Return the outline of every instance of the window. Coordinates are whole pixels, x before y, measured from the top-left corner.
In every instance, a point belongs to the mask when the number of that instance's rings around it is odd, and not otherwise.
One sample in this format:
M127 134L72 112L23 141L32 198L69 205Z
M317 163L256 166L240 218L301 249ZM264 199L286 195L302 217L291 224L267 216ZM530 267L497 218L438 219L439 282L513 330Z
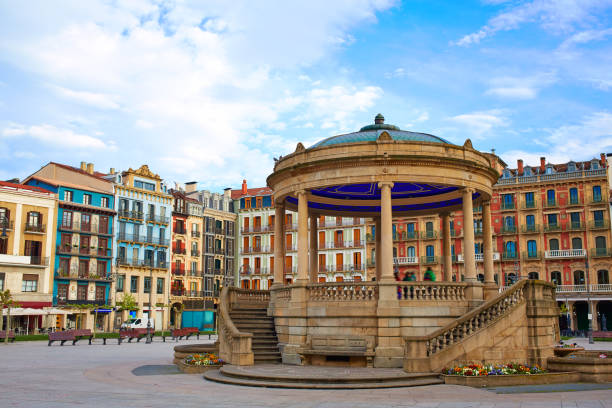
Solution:
M578 204L579 202L578 189L574 187L572 188L570 188L569 192L570 200L570 204Z
M131 276L130 288L130 292L133 293L138 293L138 277L136 276Z
M129 211L129 201L126 199L121 198L119 202L119 211L124 211L122 212Z
M164 292L164 278L157 278L157 282L156 291L157 294L163 294Z
M558 286L562 284L561 274L562 273L558 271L554 271L552 272L551 273L551 280L554 284Z
M604 215L602 210L596 210L598 211L593 211L594 225L596 227L603 227L604 225Z
M581 271L577 270L579 271L574 271L573 278L574 276L574 285L584 285L585 283L585 276L583 271Z
M109 199L106 197L102 197L101 200L101 207L108 208L109 208Z
M569 164L568 162L568 167L567 171L570 172L575 172L576 170L576 166L574 162L570 162Z
M547 204L550 206L554 206L556 201L555 198L556 198L554 189L549 189L551 190L547 190Z
M72 202L73 200L73 192L71 191L66 190L65 192L64 190L64 201L67 201Z
M106 261L97 260L97 266L96 264L97 271L97 275L100 277L106 277L107 275L107 267L108 265Z
M605 249L606 247L606 237L602 236L599 236L595 238L595 245L597 249Z
M415 247L413 246L411 246L407 248L407 256L410 257L415 257L416 255L415 251ZM373 256L374 258L374 255Z
M117 275L116 284L116 291L119 292L123 292L124 290L125 279L125 275Z
M553 173L553 169L552 166L548 166L545 171L545 174L551 174Z
M559 250L559 243L558 239L554 238L555 239L550 239L549 244L549 248L552 252L553 251Z
M591 170L595 170L599 169L599 165L597 161L593 161L591 164Z
M137 180L134 181L134 186L135 188L144 189L151 191L155 191L155 184Z
M63 211L62 220L62 227L65 228L72 228L73 213L70 211Z
M111 233L109 230L109 217L107 216L100 216L99 219L99 227L98 229L100 233L107 234Z
M92 196L89 194L84 194L83 197L83 204L87 205L91 205L92 201Z
M510 209L514 208L514 201L513 194L503 194L502 197L502 208L505 209Z
M597 274L598 284L609 284L609 275L607 270L598 270Z
M529 192L525 193L525 202L526 208L531 208L535 207L534 193L532 192Z
M535 216L533 215L527 215L526 217L526 221L527 227L532 227L527 230L534 229L535 225Z
M514 241L508 241L505 246L506 252L507 257L514 258L516 255L516 245Z
M4 291L4 289L5 283L4 285L5 279L5 273L0 273L0 291Z
M144 293L150 293L151 289L151 278L149 277L144 277Z
M27 217L27 225L31 227L36 227L41 225L42 223L42 214L38 212L32 211L33 212L28 212Z
M434 256L434 246L432 245L428 245L426 248L426 256L429 258Z
M528 257L536 257L537 255L537 244L535 240L529 240L527 243L528 253Z
M524 176L532 176L532 172L530 167L525 167L524 170Z
M570 224L572 228L580 228L581 225L580 214L579 212L572 212L574 213L570 213Z
M578 237L574 238L572 238L572 249L582 249L582 239Z
M90 231L91 229L91 215L82 213L81 216L81 230L84 231Z
M593 186L593 200L594 202L598 202L602 201L601 188L601 186L597 185L595 186Z
M0 226L3 224L7 226L8 228L8 222L10 218L10 210L4 207L0 207Z
M548 214L547 217L547 219L549 227L556 227L557 225L557 214Z
M536 280L539 279L539 273L537 272L529 272L528 275L528 279Z
M95 300L101 302L99 301L104 302L106 297L106 287L102 285L96 285L95 290Z
M24 292L35 292L38 288L38 275L31 273L24 273L23 275L23 279L21 282L21 291Z
M77 288L77 300L87 300L87 296L88 286L86 285L78 285Z

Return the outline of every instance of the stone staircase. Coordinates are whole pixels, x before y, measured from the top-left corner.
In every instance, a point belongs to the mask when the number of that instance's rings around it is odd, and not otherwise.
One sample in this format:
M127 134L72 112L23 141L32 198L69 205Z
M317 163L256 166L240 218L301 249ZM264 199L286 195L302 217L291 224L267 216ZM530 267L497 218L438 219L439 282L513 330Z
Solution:
M276 364L281 362L281 355L278 346L278 341L274 324L274 318L267 315L267 308L254 308L234 308L229 313L232 321L237 329L241 332L252 333L252 349L255 364Z

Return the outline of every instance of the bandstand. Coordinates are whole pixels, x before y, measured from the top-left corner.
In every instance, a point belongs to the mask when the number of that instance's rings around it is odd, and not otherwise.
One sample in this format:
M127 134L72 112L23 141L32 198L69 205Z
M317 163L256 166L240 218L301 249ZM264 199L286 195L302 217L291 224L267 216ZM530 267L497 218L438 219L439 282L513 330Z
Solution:
M221 306L221 353L234 364L252 364L251 337L238 331L231 321L229 312L232 307L260 301L273 319L283 363L303 365L337 365L387 367L404 367L405 371L422 372L435 371L452 361L497 361L508 360L544 363L556 341L556 309L553 286L541 281L522 281L500 294L494 279L490 201L493 187L505 165L495 154L476 151L468 138L461 147L434 135L404 131L385 122L379 113L374 123L356 132L330 137L307 149L300 143L294 152L277 160L267 183L274 191L275 218L274 263L274 284L269 292L235 290L227 294ZM376 275L363 282L317 283L318 266L317 219L321 216L370 217L375 221L375 253ZM443 276L439 282L398 282L394 279L392 224L393 216L419 216L438 214L443 222ZM288 209L298 213L297 276L293 284L285 285L285 239L285 213ZM451 231L451 213L461 210L463 214L463 257L465 264L464 282L452 282ZM483 206L484 283L477 280L474 239L473 204Z

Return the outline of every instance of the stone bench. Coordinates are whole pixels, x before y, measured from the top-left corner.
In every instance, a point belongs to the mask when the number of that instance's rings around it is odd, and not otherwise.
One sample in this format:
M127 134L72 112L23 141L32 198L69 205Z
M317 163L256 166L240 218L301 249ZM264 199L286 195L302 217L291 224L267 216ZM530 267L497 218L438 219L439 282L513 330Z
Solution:
M300 352L302 360L305 364L318 365L337 365L362 366L373 367L373 358L375 355L374 351L368 350L367 342L364 338L353 336L312 336L309 347L303 348Z

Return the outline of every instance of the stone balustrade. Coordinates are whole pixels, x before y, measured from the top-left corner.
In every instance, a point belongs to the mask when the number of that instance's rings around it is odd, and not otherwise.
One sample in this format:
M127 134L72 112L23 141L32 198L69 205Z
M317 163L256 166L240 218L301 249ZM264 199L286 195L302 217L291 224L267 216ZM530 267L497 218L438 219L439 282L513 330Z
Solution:
M354 282L350 283L346 282L331 283L327 283L311 284L307 286L308 296L308 300L315 301L333 302L338 301L365 301L378 299L378 285L374 282Z
M447 282L401 282L397 284L398 290L398 298L401 300L426 300L447 301L451 300L456 301L461 301L466 300L466 292L467 284L462 282L461 283Z

